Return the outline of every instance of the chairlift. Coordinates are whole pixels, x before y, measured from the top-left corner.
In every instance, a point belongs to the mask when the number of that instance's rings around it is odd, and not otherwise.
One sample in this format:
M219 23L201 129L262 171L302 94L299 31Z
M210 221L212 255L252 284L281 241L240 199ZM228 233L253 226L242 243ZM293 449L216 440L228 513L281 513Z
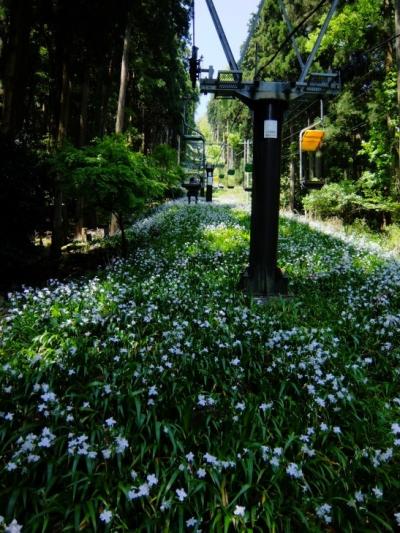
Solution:
M227 188L232 189L234 188L234 184L231 183L229 179L229 176L235 176L235 169L228 169L227 173L228 177L227 184Z
M246 163L244 168L244 172L243 187L246 192L252 192L252 187L253 175L252 177L253 169L253 165L250 163Z
M321 99L321 118L320 118L312 124L302 129L299 134L299 176L301 187L308 189L319 189L326 183L320 179L313 179L306 181L306 179L303 175L303 152L312 153L314 154L320 150L325 134L324 129L316 129L316 127L321 125L323 120L323 103Z

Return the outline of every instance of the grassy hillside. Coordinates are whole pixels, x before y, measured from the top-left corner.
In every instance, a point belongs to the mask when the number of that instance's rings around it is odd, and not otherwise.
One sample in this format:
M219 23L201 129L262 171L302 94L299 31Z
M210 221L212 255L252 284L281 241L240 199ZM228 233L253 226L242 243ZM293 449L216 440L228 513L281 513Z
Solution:
M295 220L281 220L280 265L290 278L290 297L271 299L265 306L252 301L236 288L247 261L249 214L232 206L175 203L135 225L130 235L140 246L127 260L116 260L95 277L62 284L52 280L46 288L11 294L9 310L1 323L0 360L0 512L6 525L14 519L28 531L261 531L395 531L400 521L400 386L400 263L380 253L313 230Z

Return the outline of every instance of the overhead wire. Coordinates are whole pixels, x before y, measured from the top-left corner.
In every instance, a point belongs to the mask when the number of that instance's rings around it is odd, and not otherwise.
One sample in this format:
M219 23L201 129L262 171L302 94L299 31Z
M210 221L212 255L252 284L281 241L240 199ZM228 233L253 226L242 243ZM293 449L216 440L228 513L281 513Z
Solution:
M292 117L284 122L283 126L286 127L295 122L295 119L303 114L320 100L313 100L308 106L302 109L302 110Z
M282 139L282 143L283 142L298 134L303 128L302 128L297 131L293 133L289 134L289 135ZM361 91L361 92L354 96L353 98L356 99L360 98L360 97L365 95L365 92ZM336 96L333 100L337 99L338 97ZM292 123L294 123L294 121L292 122L290 122L289 125ZM315 103L314 101L313 103ZM357 129L357 126L356 127Z
M257 79L276 58L280 52L297 32L298 32L311 17L327 0L321 0L304 18L289 34L283 43L279 46L277 50L270 60L257 71L256 77ZM400 37L400 33L394 33L393 35L364 52L365 54L369 54L383 47L389 42L394 40ZM297 118L303 114L317 102L313 100L313 102L300 111L295 116L290 116L290 120L284 122L284 127L287 127L294 123L296 118ZM231 125L232 128L235 125L242 110L240 108ZM283 139L283 141L289 139L301 131L300 130L295 133L293 133ZM361 91L353 98L358 98L365 95L365 91ZM365 122L358 125L350 131L353 131L362 125L367 124ZM360 81L371 73L368 72L358 80ZM340 93L331 100L334 101L340 97ZM222 155L222 150L218 160L219 161ZM299 105L295 110L298 109Z
M400 33L393 33L390 37L382 41L376 45L365 51L364 54L368 55L384 46L389 42L394 40L400 37ZM314 105L315 101L304 108L295 115L293 117L292 115L285 121L283 126L286 127L295 122L295 119L305 113L308 109ZM360 82L367 77L371 75L370 70L356 80ZM361 91L353 98L357 99L365 95L365 91ZM331 103L340 98L341 94L341 93L332 98L329 103ZM373 63L378 64L378 60L374 59L376 60L372 60ZM292 136L292 135L285 138L284 141ZM295 111L301 106L297 106Z

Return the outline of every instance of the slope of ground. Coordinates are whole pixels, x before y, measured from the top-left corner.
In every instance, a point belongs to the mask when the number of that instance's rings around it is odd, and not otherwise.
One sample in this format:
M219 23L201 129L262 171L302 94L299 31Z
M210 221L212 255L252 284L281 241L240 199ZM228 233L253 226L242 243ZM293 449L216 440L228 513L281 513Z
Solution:
M51 281L46 288L11 294L7 315L1 319L0 365L0 514L4 525L15 519L27 531L234 531L395 531L400 521L400 386L400 265L396 260L314 230L292 219L281 220L280 265L290 278L290 297L272 299L263 307L245 296L236 288L247 261L249 213L230 205L190 205L177 201L135 225L131 233L140 247L126 260L116 260L93 277L66 283Z

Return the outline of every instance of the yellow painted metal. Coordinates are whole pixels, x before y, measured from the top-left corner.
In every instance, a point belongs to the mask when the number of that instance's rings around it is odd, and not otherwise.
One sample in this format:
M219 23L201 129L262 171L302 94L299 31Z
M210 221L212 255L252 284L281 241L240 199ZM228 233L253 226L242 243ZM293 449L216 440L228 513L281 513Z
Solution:
M301 151L317 151L320 147L325 134L323 130L306 130L303 135L301 141Z

